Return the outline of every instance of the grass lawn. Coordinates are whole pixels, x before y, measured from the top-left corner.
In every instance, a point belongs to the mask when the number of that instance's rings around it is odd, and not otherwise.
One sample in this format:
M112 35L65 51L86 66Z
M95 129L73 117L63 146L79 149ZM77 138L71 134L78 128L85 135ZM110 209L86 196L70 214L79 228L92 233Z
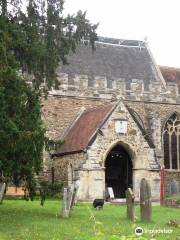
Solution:
M156 234L155 239L166 239L175 240L178 235L180 239L180 228L173 227L168 225L167 224L170 219L180 219L180 209L167 208L158 206L153 206L153 222L149 224L142 223L139 218L139 207L136 207L137 220L134 224L126 219L126 206L111 205L107 204L105 205L103 210L98 211L92 208L90 204L77 204L74 208L69 219L63 219L58 217L61 207L60 201L56 200L47 200L42 208L39 201L29 202L22 200L4 200L3 204L0 207L0 240L52 240L87 240L89 237L94 235L94 231L100 231L105 233L105 239L108 240L110 235L115 234L119 236L122 235L135 235L134 230L138 225L144 229L172 229L172 234ZM147 237L147 239L151 239L151 235L147 233L142 235ZM95 220L97 223L93 224Z

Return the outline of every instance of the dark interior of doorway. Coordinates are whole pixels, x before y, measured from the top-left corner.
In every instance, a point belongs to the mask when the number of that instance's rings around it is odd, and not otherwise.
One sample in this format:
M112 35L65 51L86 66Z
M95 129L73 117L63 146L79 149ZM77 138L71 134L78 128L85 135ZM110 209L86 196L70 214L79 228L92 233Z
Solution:
M128 153L123 146L119 145L117 145L110 151L106 159L105 166L106 170L105 171L105 177L106 187L112 187L114 193L114 197L117 198L125 198L125 192L128 187L132 188L132 162L130 157Z

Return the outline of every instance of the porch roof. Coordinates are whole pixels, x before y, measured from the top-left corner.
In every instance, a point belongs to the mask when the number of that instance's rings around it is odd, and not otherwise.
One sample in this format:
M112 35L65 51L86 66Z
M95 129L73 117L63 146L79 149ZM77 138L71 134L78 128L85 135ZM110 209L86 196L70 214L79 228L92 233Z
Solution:
M92 108L85 111L76 119L69 129L64 137L64 143L61 148L57 152L52 155L55 156L59 156L68 154L73 153L77 153L82 151L86 149L87 147L93 140L97 134L100 128L108 118L115 107L116 107L117 103L112 103L110 104L101 106L96 108Z

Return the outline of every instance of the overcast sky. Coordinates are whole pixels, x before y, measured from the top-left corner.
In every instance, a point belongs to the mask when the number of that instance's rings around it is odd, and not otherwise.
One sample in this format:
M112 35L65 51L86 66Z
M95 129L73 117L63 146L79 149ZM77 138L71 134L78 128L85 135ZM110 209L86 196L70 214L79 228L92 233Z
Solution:
M148 39L149 46L156 60L157 64L168 66L180 67L180 0L66 0L64 7L65 9L65 13L75 13L80 9L87 12L87 17L91 22L95 23L99 22L100 24L98 28L98 35L108 37L143 40L146 36Z

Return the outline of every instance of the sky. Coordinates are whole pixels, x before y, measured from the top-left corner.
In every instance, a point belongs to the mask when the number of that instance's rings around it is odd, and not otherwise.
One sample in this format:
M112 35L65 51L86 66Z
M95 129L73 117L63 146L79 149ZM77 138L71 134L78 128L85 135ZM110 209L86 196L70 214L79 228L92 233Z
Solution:
M93 23L100 23L97 32L99 36L110 37L125 39L144 40L147 36L147 41L157 63L159 65L175 67L180 67L180 0L66 0L64 6L65 14L70 13L70 14L75 13L79 10L87 11L87 18Z

